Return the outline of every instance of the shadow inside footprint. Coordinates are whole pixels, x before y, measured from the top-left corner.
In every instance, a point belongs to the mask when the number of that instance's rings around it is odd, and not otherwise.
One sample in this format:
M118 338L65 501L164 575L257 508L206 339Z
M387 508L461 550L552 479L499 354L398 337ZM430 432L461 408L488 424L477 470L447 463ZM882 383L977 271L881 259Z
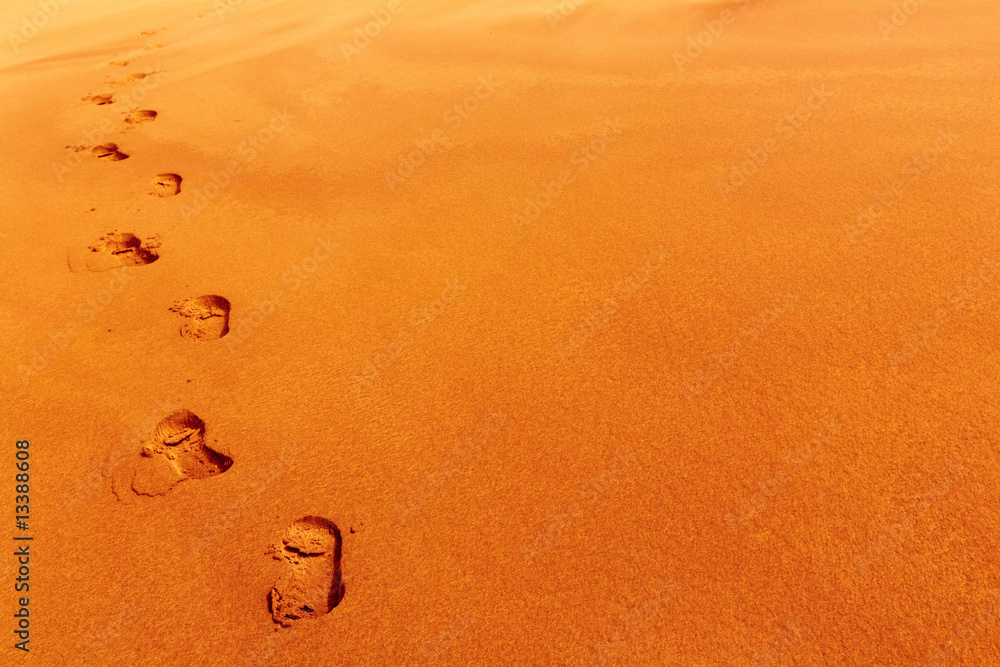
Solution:
M118 146L113 143L109 143L92 148L91 152L97 159L108 161L117 161L127 159L129 156L118 150Z
M155 237L149 238L144 244L139 237L127 232L112 232L104 235L95 243L85 249L71 250L68 255L69 269L74 272L102 271L125 266L137 266L149 264L158 259L159 238Z
M169 415L160 422L152 435L142 448L143 459L137 468L132 483L132 489L136 494L152 496L165 494L181 481L188 479L201 479L223 473L233 465L233 459L212 449L205 443L206 424L190 410L180 410Z
M145 122L149 122L155 120L158 114L155 110L134 110L129 113L125 119L125 122L131 124L137 124Z
M273 587L268 597L273 620L283 627L290 627L295 621L322 616L338 605L342 599L344 590L340 568L342 539L340 532L336 525L323 517L307 516L290 524L279 544L272 545L269 553L286 564L285 570Z
M101 95L94 95L89 97L83 98L85 101L89 101L96 105L103 105L110 104L114 103L113 94L103 94Z
M189 299L183 302L177 302L169 309L186 318L180 329L181 336L193 340L214 340L225 336L229 330L229 316L231 308L230 302L223 297L215 295L205 295L200 297Z
M180 186L182 179L179 175L171 173L165 173L155 176L152 180L155 194L160 197L165 197L177 195L180 191Z

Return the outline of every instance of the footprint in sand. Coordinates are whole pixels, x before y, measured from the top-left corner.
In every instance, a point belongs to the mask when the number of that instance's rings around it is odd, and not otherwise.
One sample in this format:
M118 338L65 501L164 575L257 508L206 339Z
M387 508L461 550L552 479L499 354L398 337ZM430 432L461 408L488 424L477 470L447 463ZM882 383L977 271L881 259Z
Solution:
M113 94L100 94L98 95L94 95L82 98L83 101L87 101L91 102L96 105L103 105L110 104L114 103Z
M176 196L180 191L180 186L182 179L179 175L171 173L160 174L153 178L152 181L154 187L153 194L162 197Z
M142 458L136 468L131 483L131 489L138 495L155 496L165 494L180 482L189 479L201 479L223 473L234 464L230 457L211 448L206 443L206 424L190 410L183 409L173 413L162 420L142 448Z
M106 234L86 249L74 249L69 251L68 260L70 270L74 272L101 271L127 266L136 266L150 264L159 258L158 249L160 244L158 237L150 237L144 244L139 237L127 232L112 232Z
M92 155L98 159L106 161L118 161L126 159L130 156L120 151L117 145L113 143L106 144L94 147L91 151Z
M340 568L341 552L341 535L337 526L323 517L307 516L291 524L278 544L273 545L268 552L277 560L284 561L286 565L283 573L270 591L269 602L273 620L283 627L290 627L295 621L322 616L338 605L344 594Z
M139 124L152 121L156 119L158 114L155 110L140 110L136 109L131 111L125 118L125 122L129 124Z
M120 60L114 61L108 63L108 67L125 67L129 65L131 61L129 60Z
M186 319L180 328L180 332L183 337L192 340L216 340L226 335L229 331L229 316L231 308L230 302L223 297L215 295L207 295L176 303L170 309Z

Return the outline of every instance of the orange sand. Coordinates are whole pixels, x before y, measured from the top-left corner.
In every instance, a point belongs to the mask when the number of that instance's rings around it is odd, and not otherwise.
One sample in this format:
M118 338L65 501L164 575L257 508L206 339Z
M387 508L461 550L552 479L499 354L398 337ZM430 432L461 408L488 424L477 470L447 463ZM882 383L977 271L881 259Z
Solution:
M992 0L908 2L912 17L886 0L737 0L733 3L651 0L321 2L305 0L65 0L34 34L23 23L40 5L19 0L3 5L0 269L3 348L0 478L7 555L14 543L14 441L31 440L31 653L14 650L16 559L0 558L2 665L740 665L1000 665L1000 513L1000 346L999 121L1000 7ZM342 535L343 600L328 613L280 628L267 606L272 585L299 586L269 550L296 521L312 515L334 522ZM193 474L161 496L137 496L128 485L144 449L200 433L157 430L162 419L186 409L204 421L204 445L233 460L231 469ZM138 238L99 251L88 248L111 231Z

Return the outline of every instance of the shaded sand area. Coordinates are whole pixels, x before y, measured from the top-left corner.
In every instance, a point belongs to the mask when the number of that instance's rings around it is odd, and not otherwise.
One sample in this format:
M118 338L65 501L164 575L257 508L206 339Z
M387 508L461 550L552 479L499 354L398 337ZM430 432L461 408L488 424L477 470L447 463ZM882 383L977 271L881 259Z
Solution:
M44 665L1000 665L1000 512L1000 239L998 235L1000 8L995 1L921 2L895 17L892 2L761 0L727 3L590 0L571 2L389 2L72 0L29 36L21 18L40 12L36 3L5 3L0 67L3 207L0 242L4 536L32 534L30 654L13 649L16 561L0 559L2 663ZM30 439L30 531L14 530L13 442Z

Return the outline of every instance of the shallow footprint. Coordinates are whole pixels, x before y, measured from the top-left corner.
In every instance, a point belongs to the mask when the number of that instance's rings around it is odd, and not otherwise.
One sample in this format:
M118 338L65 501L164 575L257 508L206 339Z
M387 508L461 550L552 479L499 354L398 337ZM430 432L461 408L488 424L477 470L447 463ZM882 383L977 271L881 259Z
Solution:
M171 173L166 173L158 175L152 179L155 194L160 197L165 197L177 195L180 191L180 186L182 179L179 175Z
M293 522L286 531L280 543L273 545L269 551L273 557L286 563L285 570L268 595L273 621L284 627L290 627L295 621L322 616L338 605L343 597L344 587L341 581L340 561L341 557L341 533L334 523L322 517L308 516Z
M142 448L142 459L136 469L130 488L137 494L151 496L162 495L168 492L178 483L187 479L201 479L223 473L233 465L233 459L212 449L205 442L206 425L198 416L186 409L171 413L159 423L152 435Z
M125 266L136 266L150 264L158 259L159 238L155 237L148 238L144 244L139 237L127 232L112 232L106 234L86 249L70 250L68 257L69 269L74 272L102 271Z
M179 314L185 318L185 322L180 326L180 332L183 337L193 340L214 340L225 336L229 331L229 316L231 308L230 302L223 297L215 295L207 295L190 299L183 302L176 302L170 310Z
M84 102L85 101L89 101L96 105L103 105L110 104L114 103L113 94L101 94L99 95L94 95L82 98Z
M125 118L125 122L131 124L138 124L155 120L158 114L155 110L139 110L137 109L130 112Z
M113 143L106 144L94 147L91 151L94 156L98 159L106 161L120 161L128 158L129 156L119 150L117 145Z

